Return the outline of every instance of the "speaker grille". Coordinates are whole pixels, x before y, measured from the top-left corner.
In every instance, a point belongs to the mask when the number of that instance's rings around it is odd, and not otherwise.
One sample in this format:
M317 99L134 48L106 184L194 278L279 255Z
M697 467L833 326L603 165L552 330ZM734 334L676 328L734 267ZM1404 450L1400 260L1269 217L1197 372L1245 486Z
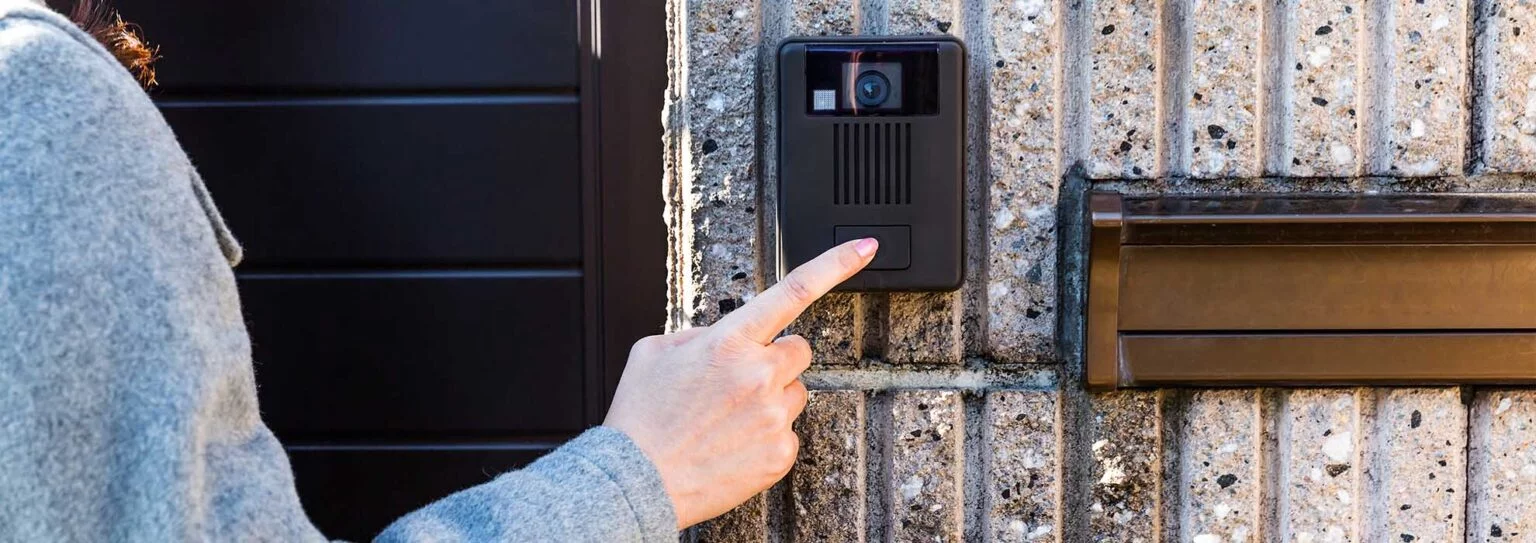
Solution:
M864 122L860 123L838 123L833 125L833 202L838 205L905 205L911 203L911 123L895 122Z

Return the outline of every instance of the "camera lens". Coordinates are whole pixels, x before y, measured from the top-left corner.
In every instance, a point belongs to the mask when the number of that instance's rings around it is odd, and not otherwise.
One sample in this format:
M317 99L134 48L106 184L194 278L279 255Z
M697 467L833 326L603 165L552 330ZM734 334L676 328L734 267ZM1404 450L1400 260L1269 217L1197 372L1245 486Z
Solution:
M855 94L858 104L863 107L878 107L885 103L891 94L890 82L885 75L877 71L866 71L859 76L855 84Z

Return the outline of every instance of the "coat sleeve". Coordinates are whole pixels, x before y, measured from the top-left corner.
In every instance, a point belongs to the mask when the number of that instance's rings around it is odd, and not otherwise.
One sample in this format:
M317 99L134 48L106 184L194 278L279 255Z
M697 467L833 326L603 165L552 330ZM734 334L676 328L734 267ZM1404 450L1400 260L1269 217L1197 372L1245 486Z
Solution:
M677 540L676 519L672 504L652 463L624 433L605 427L594 428L520 471L510 472L488 483L456 493L398 520L377 538L377 542L432 541L634 541L657 542Z

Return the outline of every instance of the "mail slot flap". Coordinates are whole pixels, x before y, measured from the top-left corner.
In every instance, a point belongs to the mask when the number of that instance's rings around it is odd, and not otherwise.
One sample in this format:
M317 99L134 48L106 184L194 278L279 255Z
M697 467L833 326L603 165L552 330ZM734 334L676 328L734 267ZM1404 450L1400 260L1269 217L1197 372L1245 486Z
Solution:
M1536 383L1536 357L1523 348L1536 331L1536 197L1510 194L1319 195L1313 194L1220 196L1202 195L1125 196L1100 192L1090 196L1086 358L1088 380L1091 387L1260 384L1479 383ZM1393 371L1405 360L1416 361L1412 371ZM1254 357L1259 350L1277 350L1269 356Z

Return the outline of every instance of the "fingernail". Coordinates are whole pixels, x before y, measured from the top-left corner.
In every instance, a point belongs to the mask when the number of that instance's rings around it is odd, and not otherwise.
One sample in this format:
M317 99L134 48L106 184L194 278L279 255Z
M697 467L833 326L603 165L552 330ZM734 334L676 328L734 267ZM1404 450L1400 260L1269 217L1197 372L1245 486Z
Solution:
M855 251L863 258L869 258L874 254L878 248L879 244L878 240L874 238L865 238L858 241L854 246Z

